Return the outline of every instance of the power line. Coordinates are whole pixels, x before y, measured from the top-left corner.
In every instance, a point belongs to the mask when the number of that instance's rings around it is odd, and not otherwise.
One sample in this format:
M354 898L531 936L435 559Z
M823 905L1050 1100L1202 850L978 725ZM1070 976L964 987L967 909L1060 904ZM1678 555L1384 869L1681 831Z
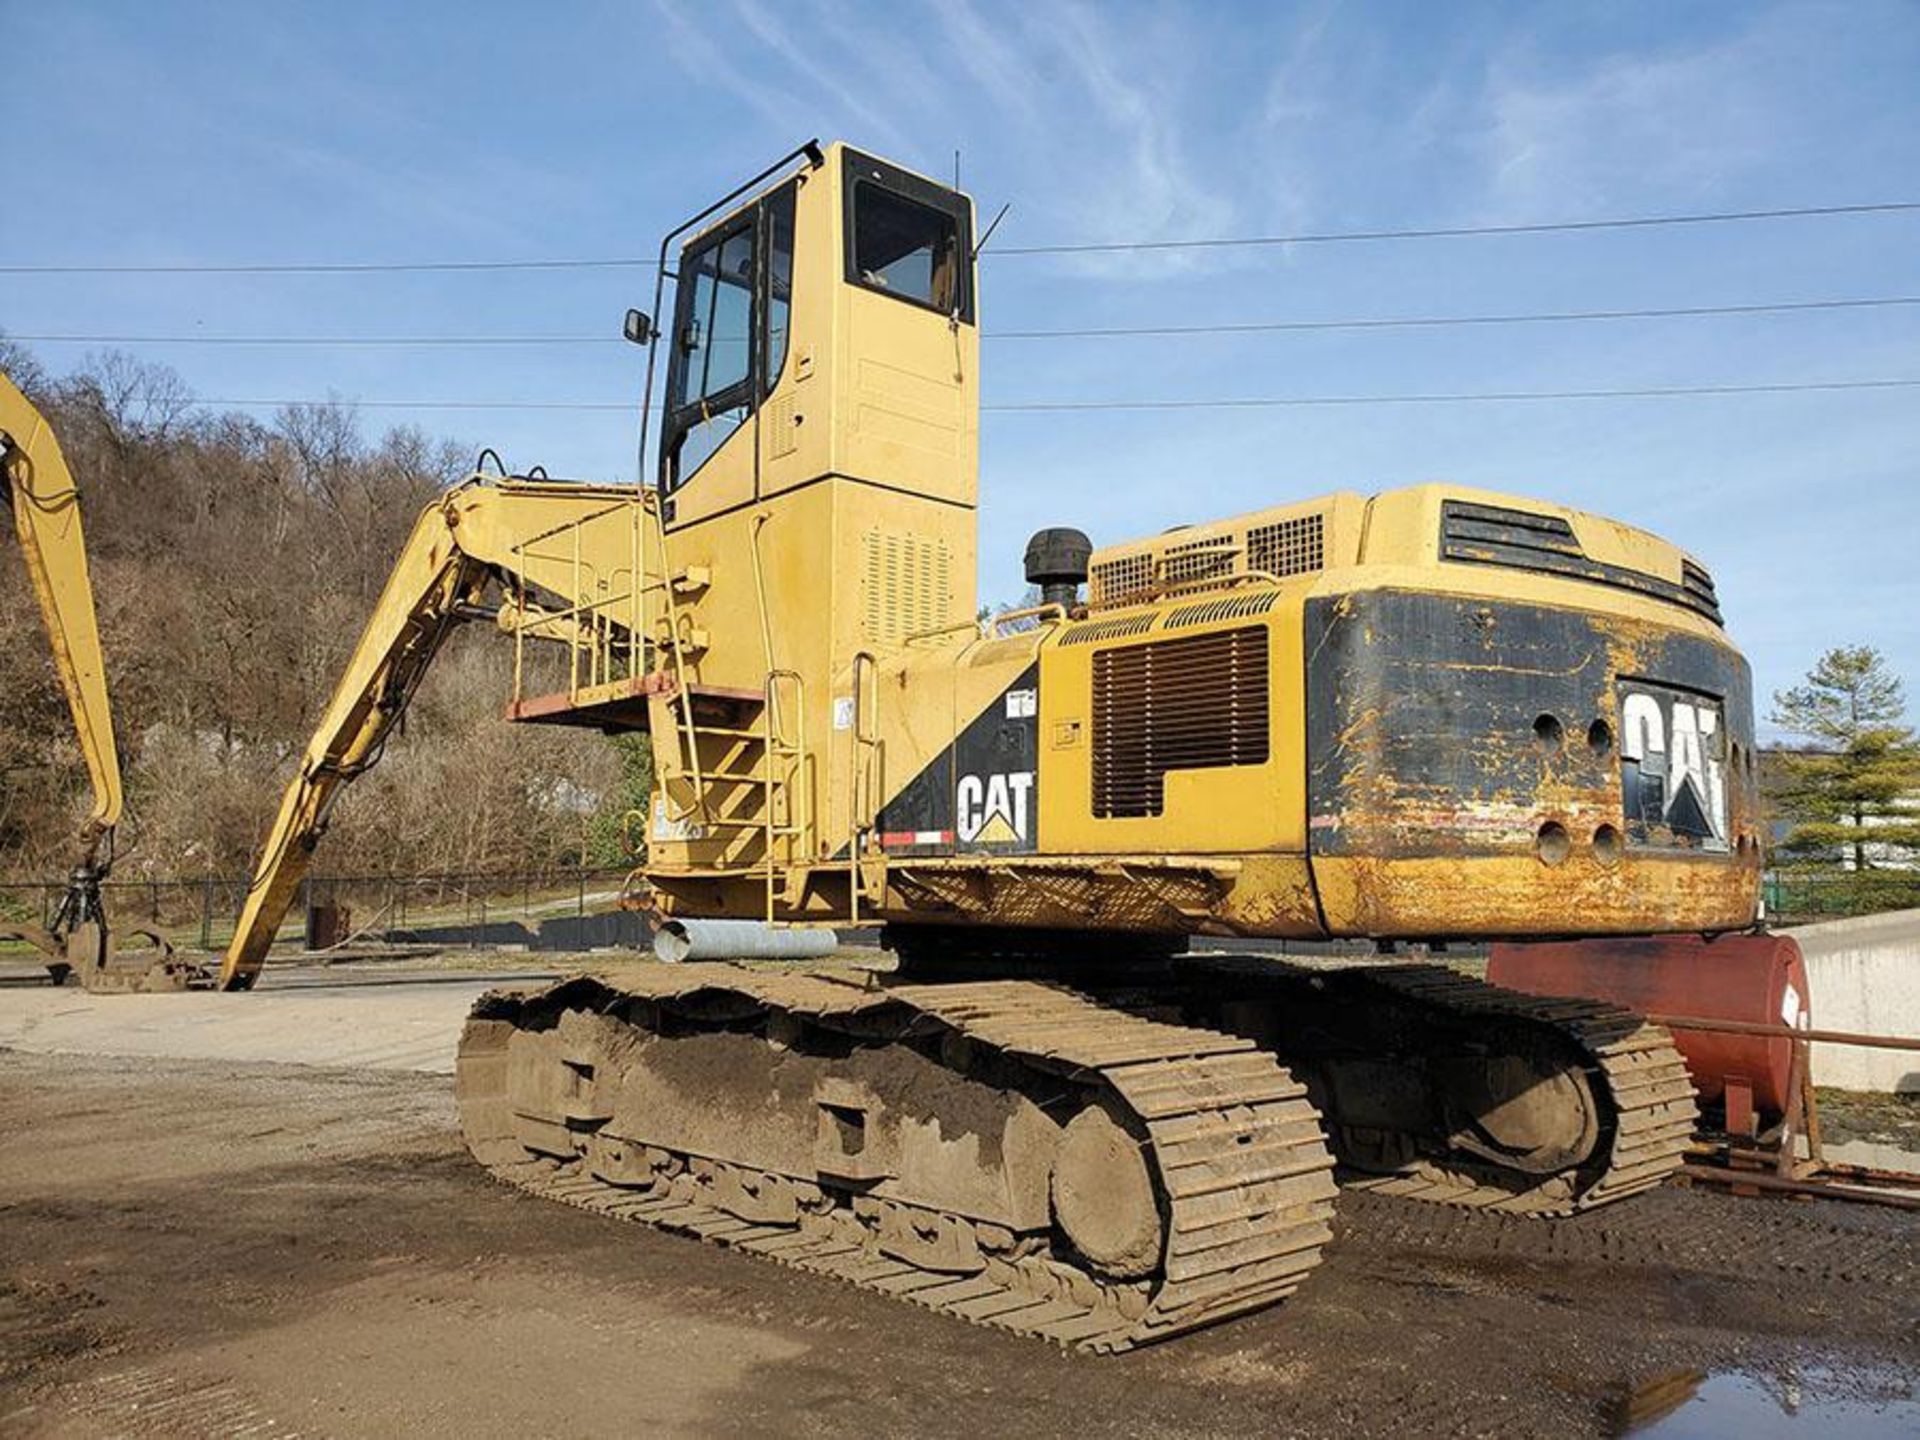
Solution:
M1191 399L1012 402L982 404L982 411L1001 413L1180 410L1601 400L1883 390L1920 387L1920 378L1893 377L1849 380L1516 391L1196 398ZM332 405L371 410L636 412L639 402L531 401L462 401L228 398L195 400L202 407L261 408L318 407Z
M1602 218L1570 221L1316 232L1271 235L1155 240L1127 240L996 246L984 252L984 258L1268 247L1298 244L1320 244L1569 233L1896 213L1920 210L1920 200ZM392 262L291 262L91 264L0 264L0 275L162 275L207 274L246 275L444 272L554 271L655 267L652 257L615 256L526 260L479 260Z
M1700 306L1539 312L1449 316L1410 316L1216 323L1183 325L987 331L990 339L1024 339L1159 337L1217 334L1328 331L1585 322L1748 315L1920 305L1920 295Z
M1403 316L1230 322L1184 325L1067 328L984 331L985 338L1003 340L1148 337L1515 325L1519 324L1601 322L1672 318L1696 318L1917 306L1920 296L1889 296L1698 306L1507 313L1448 316ZM421 347L601 346L625 344L622 337L611 335L332 336L267 336L187 334L101 334L25 333L7 337L22 342L61 344L195 345L233 347Z
M1384 395L1337 395L1163 400L1030 402L983 405L981 409L1002 412L1130 411L1461 403L1496 403L1530 401L1557 401L1764 394L1887 389L1920 387L1920 377L1859 380L1715 385L1664 386L1547 391L1449 392Z
M985 253L1004 256L1186 250L1195 249L1519 235L1682 226L1800 218L1843 216L1920 210L1920 200L1855 204L1609 218L1575 221L1303 233L1269 236L1074 243L999 247Z
M614 257L505 261L350 262L111 264L60 265L50 264L0 264L0 274L29 275L179 275L184 274L257 275L309 274L313 275L438 272L559 271L618 268L655 268L657 259L649 257Z

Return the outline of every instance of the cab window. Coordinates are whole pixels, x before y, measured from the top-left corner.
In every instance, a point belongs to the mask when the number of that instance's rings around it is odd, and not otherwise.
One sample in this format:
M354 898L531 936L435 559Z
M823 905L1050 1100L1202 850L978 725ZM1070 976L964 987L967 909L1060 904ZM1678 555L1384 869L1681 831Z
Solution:
M789 339L795 214L795 194L791 186L771 199L767 207L768 235L767 252L768 266L765 382L763 392L770 391L784 368Z
M683 252L679 271L672 358L669 363L662 451L662 484L670 492L688 481L748 419L777 379L787 353L792 279L795 190L790 184L768 197L736 221Z
M852 285L948 316L963 324L973 324L971 213L967 199L957 192L877 159L848 150L844 152L843 188L846 280Z
M854 210L854 262L859 283L946 313L955 311L959 294L958 227L954 217L866 182L857 186Z

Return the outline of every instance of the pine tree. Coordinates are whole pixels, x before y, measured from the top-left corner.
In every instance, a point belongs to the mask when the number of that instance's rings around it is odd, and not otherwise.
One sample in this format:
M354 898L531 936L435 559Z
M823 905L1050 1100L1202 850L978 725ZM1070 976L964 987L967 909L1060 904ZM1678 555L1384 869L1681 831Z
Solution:
M1920 743L1906 723L1902 684L1872 647L1838 647L1823 654L1803 685L1775 693L1772 723L1812 741L1810 749L1778 755L1778 779L1772 797L1791 828L1779 845L1788 858L1816 862L1843 854L1860 874L1888 864L1905 865L1920 859Z

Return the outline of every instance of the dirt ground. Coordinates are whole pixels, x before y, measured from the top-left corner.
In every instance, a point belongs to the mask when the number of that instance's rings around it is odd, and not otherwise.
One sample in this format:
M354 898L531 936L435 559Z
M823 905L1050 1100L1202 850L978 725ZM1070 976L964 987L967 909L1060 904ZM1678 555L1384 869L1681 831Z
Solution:
M1881 1094L1816 1087L1816 1096L1824 1136L1834 1142L1859 1141L1893 1146L1920 1153L1920 1093Z
M457 1141L448 1079L438 1076L220 1062L0 1054L0 1433L26 1435L675 1433L698 1434L1594 1434L1612 1433L1628 1387L1687 1367L1789 1376L1826 1371L1896 1395L1920 1374L1920 1228L1909 1215L1832 1205L1758 1202L1672 1189L1557 1227L1356 1196L1343 1200L1339 1240L1308 1287L1287 1306L1132 1356L1093 1360L968 1326L796 1272L514 1194L482 1176Z

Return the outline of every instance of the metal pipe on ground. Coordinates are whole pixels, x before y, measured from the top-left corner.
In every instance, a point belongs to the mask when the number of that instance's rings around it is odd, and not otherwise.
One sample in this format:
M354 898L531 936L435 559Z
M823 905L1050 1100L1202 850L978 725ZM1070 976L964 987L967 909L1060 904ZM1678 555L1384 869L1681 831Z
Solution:
M672 963L693 960L731 960L740 959L791 960L817 959L831 955L838 946L837 936L831 929L775 928L758 921L735 920L669 919L655 932L653 946L657 959Z
M1920 1051L1920 1037L1903 1037L1879 1035L1656 1013L1647 1013L1644 1018L1672 1029L1688 1029L1729 1034L1789 1039L1797 1041L1913 1051Z
M1920 1210L1920 1192L1848 1184L1816 1177L1790 1178L1757 1171L1686 1162L1681 1171L1690 1180L1724 1185L1736 1190L1747 1189L1803 1197L1838 1199L1905 1210Z

